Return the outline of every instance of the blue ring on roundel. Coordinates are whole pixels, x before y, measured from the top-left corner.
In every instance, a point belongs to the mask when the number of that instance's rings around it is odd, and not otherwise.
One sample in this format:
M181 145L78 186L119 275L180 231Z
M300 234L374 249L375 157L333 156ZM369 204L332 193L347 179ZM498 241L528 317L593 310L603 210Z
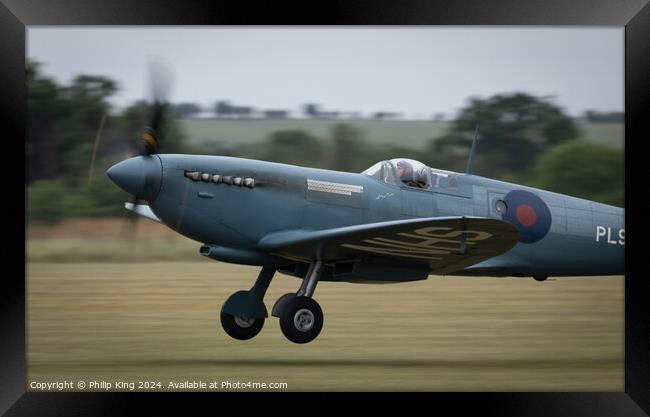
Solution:
M524 243L533 243L542 239L548 232L551 226L552 218L549 208L541 198L531 192L520 190L513 190L504 197L507 207L506 213L502 214L502 219L512 224L518 229L520 236L519 242ZM520 220L525 216L525 224ZM518 208L520 214L518 217Z

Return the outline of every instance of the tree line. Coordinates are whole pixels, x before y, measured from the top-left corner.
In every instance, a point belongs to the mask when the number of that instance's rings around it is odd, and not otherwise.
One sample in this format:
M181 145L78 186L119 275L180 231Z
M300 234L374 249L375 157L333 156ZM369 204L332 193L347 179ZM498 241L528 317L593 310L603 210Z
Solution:
M190 103L175 104L170 107L159 149L159 153L212 153L354 172L360 172L377 161L399 157L413 158L433 167L463 172L476 126L479 125L479 139L474 165L474 174L521 183L620 206L623 206L623 151L575 139L578 135L578 126L547 98L518 93L481 98L471 98L442 137L432 138L426 150L414 150L397 138L391 145L377 144L365 137L362 129L346 123L336 124L327 137L316 137L302 130L284 130L273 132L264 143L228 149L192 146L186 142L178 120L184 113L178 109ZM26 149L27 164L26 175L28 220L56 221L62 217L123 215L123 203L131 197L110 182L104 173L108 167L133 153L148 118L149 103L140 100L118 113L110 107L108 100L120 87L110 78L92 75L78 75L66 86L44 75L38 63L29 62L27 68L28 119Z

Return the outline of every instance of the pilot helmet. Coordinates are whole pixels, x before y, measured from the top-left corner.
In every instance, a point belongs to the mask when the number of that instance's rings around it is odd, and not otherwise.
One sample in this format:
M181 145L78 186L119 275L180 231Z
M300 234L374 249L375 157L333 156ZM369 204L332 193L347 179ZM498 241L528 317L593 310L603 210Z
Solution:
M404 173L412 173L413 169L410 163L404 160L399 160L396 165L397 165L397 167L402 169Z

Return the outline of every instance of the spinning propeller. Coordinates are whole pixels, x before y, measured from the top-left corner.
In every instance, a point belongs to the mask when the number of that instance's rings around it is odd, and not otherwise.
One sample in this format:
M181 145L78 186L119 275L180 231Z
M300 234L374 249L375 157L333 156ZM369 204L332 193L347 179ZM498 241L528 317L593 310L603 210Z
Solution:
M165 116L167 109L167 102L173 77L170 67L159 60L149 62L150 94L153 101L150 107L148 123L144 129L136 150L132 155L132 157L113 166L107 172L108 177L121 188L134 196L130 203L126 203L128 220L124 230L129 240L133 240L138 215L135 213L140 200L150 200L154 198L160 185L161 173L161 166L158 158L151 156L158 152L160 141L164 140Z
M171 69L161 61L157 60L153 60L149 62L149 73L151 90L150 95L154 101L151 106L149 122L145 128L142 136L138 152L138 155L145 156L156 153L165 123L165 113L167 109L167 102L172 82L173 76Z

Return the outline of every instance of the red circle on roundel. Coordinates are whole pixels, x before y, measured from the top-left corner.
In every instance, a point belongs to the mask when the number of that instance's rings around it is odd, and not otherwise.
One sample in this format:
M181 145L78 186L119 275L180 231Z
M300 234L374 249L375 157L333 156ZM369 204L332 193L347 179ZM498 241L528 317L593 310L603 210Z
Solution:
M534 225L537 219L537 215L534 209L526 204L521 204L523 205L518 206L516 210L516 215L517 219L521 225L526 226Z

